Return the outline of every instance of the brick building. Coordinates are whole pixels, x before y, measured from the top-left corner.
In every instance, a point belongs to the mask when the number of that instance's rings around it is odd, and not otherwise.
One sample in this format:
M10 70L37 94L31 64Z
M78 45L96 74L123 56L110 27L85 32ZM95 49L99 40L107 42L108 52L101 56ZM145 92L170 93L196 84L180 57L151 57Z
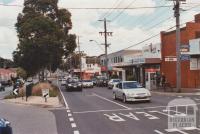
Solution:
M176 87L176 31L174 30L175 31L165 32L161 32L161 46L162 56L161 69L161 73L164 73L168 82L174 87ZM190 67L190 60L186 60L188 61L181 61L181 70L182 78L181 76L182 82L181 84L182 88L196 88L200 87L200 70L191 70ZM181 28L181 46L184 45L189 45L189 42L190 40L200 38L200 14L196 14L198 15L195 15L195 21L193 22L187 22L185 27Z

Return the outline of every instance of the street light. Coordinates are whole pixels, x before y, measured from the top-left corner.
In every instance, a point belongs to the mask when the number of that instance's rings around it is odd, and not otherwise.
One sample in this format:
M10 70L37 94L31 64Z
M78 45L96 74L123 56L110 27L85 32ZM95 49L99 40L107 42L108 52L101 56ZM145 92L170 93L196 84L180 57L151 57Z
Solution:
M91 42L95 42L99 47L103 52L105 50L100 46L103 44L99 44L96 40L88 40Z

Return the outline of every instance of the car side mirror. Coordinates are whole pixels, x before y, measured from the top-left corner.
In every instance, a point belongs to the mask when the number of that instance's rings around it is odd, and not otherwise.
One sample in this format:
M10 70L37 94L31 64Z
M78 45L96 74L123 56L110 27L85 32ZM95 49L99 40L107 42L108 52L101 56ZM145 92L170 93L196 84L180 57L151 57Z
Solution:
M5 121L5 125L8 126L12 125L11 124L9 121Z

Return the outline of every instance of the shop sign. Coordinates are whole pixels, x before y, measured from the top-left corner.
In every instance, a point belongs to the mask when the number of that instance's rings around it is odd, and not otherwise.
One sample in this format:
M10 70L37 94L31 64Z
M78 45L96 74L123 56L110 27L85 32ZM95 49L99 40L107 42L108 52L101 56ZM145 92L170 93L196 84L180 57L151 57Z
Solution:
M190 55L186 54L182 54L180 58L181 61L189 61L190 59Z
M169 55L169 57L165 57L165 61L168 62L172 62L177 61L177 58L174 56L170 57Z
M133 59L132 60L132 64L140 64L145 63L145 59L143 58L135 58Z

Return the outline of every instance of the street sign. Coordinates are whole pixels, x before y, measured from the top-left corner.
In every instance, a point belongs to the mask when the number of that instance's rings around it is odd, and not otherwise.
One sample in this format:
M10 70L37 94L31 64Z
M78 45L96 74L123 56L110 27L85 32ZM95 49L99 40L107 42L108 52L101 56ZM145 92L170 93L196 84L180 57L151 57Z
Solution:
M16 89L14 89L13 93L15 93L13 94L17 96L19 91L19 90L17 87Z
M190 45L180 45L180 52L182 53L191 51L190 50Z
M189 61L190 59L190 55L186 54L182 54L180 58L181 61Z
M49 89L42 89L42 95L44 98L48 98L49 96Z

